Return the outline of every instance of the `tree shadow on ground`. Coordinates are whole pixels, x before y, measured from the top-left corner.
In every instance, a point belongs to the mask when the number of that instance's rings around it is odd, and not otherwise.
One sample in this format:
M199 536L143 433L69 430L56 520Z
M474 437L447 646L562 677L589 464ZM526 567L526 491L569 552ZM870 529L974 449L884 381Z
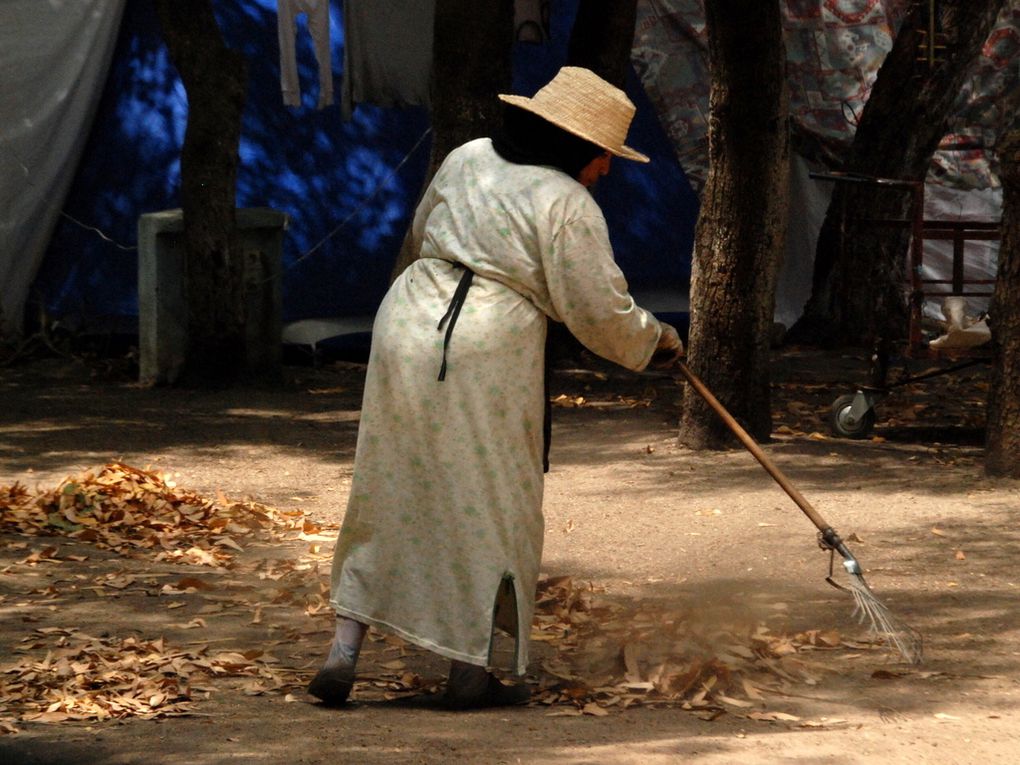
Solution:
M5 404L0 413L0 431L4 436L0 452L0 474L30 470L41 473L71 464L87 465L124 455L155 455L169 449L187 449L193 455L213 458L227 450L267 444L302 454L308 460L337 463L353 456L360 406L363 367L356 365L334 371L299 368L289 368L285 382L277 387L244 387L221 391L193 391L170 388L144 388L126 379L107 380L91 378L94 369L82 363L55 360L47 364L0 370L0 386Z
M838 669L801 695L780 700L807 715L878 721L879 709L891 709L918 725L952 700L981 716L1011 720L1020 635L1013 567L1020 545L1008 484L982 478L977 448L916 443L826 441L797 437L773 441L766 449L839 530L861 535L851 543L881 601L925 636L928 659L919 669L906 668L877 651L815 652L810 656ZM616 420L613 409L569 409L559 412L547 506L549 544L544 570L611 587L605 596L627 614L649 607L713 619L715 607L766 622L775 630L831 629L854 639L864 632L852 619L853 599L823 583L828 561L815 544L813 528L745 451L701 454L675 448L669 386L649 407ZM769 739L784 738L784 762L861 762L865 755L837 747L862 742L855 729L836 739L729 715L709 723L677 709L633 709L605 718L549 718L546 708L483 711L466 715L366 703L335 711L270 694L250 697L228 687L200 705L196 717L95 726L29 726L23 734L0 739L0 753L13 762L129 763L162 761L220 762L499 763L558 761L562 765L633 763L677 760L746 761L777 754ZM363 368L300 370L284 390L240 390L199 394L91 379L88 368L63 364L45 374L37 366L0 370L2 396L0 472L62 473L71 465L112 454L142 457L171 449L200 461L228 452L248 470L265 467L240 461L248 447L269 446L257 458L271 461L283 453L332 470L351 465ZM194 638L171 625L199 613L201 596L173 595L189 605L173 612L144 592L100 601L87 597L56 603L31 592L58 577L85 573L68 562L13 571L5 578L8 643L38 626L70 623L112 631L166 631L180 641ZM227 646L258 646L268 635L242 607L206 621ZM287 647L310 675L328 642L328 614L321 613L323 631ZM236 572L210 576L221 595L271 584ZM246 552L249 557L302 558L309 544L294 542ZM890 514L882 497L907 494L922 508L901 519ZM88 564L104 572L125 569L129 562L92 551ZM185 570L165 564L132 561L150 575ZM282 609L277 621L307 619L299 603ZM931 729L905 726L904 747ZM627 490L605 486L618 464ZM27 554L24 549L4 548L4 565ZM268 492L267 483L246 474L246 483ZM641 394L649 382L634 378L630 384ZM34 546L51 542L5 536ZM898 761L885 751L871 761ZM593 480L572 485L588 469Z

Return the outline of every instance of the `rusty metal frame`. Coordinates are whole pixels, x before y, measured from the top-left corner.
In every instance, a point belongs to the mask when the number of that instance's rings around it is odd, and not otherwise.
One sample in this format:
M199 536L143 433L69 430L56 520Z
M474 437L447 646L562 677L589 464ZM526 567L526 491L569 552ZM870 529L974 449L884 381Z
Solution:
M996 281L987 279L967 279L965 273L965 245L967 241L995 241L1000 239L1000 223L996 221L957 221L925 220L924 215L924 182L839 172L818 173L812 172L809 177L819 180L860 183L902 189L912 195L909 216L906 220L861 220L868 224L910 228L911 236L908 254L909 315L907 337L907 355L916 358L940 358L946 356L955 358L968 355L964 350L940 351L930 349L923 340L922 325L922 314L925 297L958 295L963 296L986 297L992 294L991 288ZM925 240L940 240L953 242L952 279L926 279L921 276ZM948 290L934 292L927 288L933 286L947 286ZM973 285L986 287L986 291L976 291L968 288Z

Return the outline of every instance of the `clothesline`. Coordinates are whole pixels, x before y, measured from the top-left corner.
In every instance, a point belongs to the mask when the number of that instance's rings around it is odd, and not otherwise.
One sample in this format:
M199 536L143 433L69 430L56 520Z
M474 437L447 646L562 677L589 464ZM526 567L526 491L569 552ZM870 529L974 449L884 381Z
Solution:
M110 243L119 249L127 251L133 251L138 249L136 245L123 245L109 236L100 229L96 227L88 225L78 220L64 211L61 211L60 215L69 220L73 223L86 230L94 232L102 239Z
M432 131L430 126L423 133L404 157L376 187L370 195L366 197L333 229L307 251L289 263L285 268L288 270L312 255L330 239L338 233L369 203L374 200L379 193L410 159ZM272 277L266 281L270 281Z
M289 270L315 253L328 241L339 233L351 220L369 204L404 166L415 153L432 131L430 126L423 133L412 147L401 160L374 189L371 194L364 198L344 219L313 246L286 265L284 270ZM61 215L85 230L92 231L105 241L122 250L129 251L137 250L137 245L124 245L112 238L99 228L85 224L62 210ZM264 283L276 278L275 275L266 279Z

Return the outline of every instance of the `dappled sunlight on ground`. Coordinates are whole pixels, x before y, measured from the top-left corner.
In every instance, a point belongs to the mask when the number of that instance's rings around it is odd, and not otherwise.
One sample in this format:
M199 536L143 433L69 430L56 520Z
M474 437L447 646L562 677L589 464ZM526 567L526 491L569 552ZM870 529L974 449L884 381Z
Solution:
M366 644L354 706L324 710L303 692L329 645L332 617L326 592L333 542L349 492L363 365L290 368L284 387L204 393L138 387L129 378L46 361L0 371L5 407L0 413L0 504L5 507L0 535L0 680L5 697L0 734L0 753L19 762L128 763L154 750L184 761L427 763L453 762L670 763L681 759L702 762L1010 762L1020 703L1020 620L1015 607L1020 578L1009 575L1019 549L1020 482L984 478L981 449L958 431L979 427L980 375L882 403L873 440L839 441L825 431L826 408L854 375L859 359L791 350L778 355L774 386L775 438L763 448L849 544L881 603L925 636L926 662L910 667L875 642L853 616L853 598L825 583L830 557L817 546L815 527L744 450L700 454L677 446L674 432L681 392L671 377L630 374L595 361L556 372L552 472L546 477L544 578L532 640L531 706L458 715L407 703L442 688L446 662L375 631ZM113 497L107 504L93 489L107 463L123 466L105 475ZM256 512L267 523L242 534L242 512Z

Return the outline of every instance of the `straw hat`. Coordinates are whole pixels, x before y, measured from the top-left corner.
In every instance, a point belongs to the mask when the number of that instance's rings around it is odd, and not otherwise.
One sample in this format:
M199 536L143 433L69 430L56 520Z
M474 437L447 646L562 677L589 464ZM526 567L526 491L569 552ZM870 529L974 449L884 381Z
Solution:
M587 69L567 66L561 68L555 77L531 98L516 95L498 94L500 100L533 113L569 132L599 146L617 156L640 162L649 162L647 156L625 145L624 141L635 111L635 106L623 92Z

